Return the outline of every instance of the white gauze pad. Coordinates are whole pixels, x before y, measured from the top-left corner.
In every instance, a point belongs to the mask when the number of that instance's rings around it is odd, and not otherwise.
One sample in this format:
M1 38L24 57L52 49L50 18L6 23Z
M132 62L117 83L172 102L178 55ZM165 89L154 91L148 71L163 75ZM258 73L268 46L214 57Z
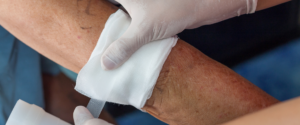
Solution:
M101 67L101 57L104 52L109 45L120 37L126 30L129 26L131 21L130 17L124 12L122 10L118 10L116 13L112 14L108 20L95 48L91 55L89 60L85 66L81 70L78 75L75 89L79 92L93 99L127 105L131 105L139 109L143 107L145 103L151 96L154 87L158 78L163 65L168 56L171 51L172 47L174 47L178 39L177 37L173 37L161 40L151 42L147 44L142 47L127 60L123 65L118 68L114 70L106 71Z

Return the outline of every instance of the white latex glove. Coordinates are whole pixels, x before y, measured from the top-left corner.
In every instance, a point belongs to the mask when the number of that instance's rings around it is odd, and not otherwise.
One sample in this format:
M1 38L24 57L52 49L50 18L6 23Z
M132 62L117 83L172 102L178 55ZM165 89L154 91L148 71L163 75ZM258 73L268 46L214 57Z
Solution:
M108 48L102 56L102 60L101 64L104 69L108 70L116 68L122 64L136 51L142 46L147 43L152 41L170 37L175 35L181 32L185 29L191 29L199 27L205 25L216 23L224 20L230 18L244 14L254 13L256 9L257 4L257 0L116 0L127 10L132 19L131 25L125 33Z
M75 124L76 125L113 125L105 121L100 119L94 118L90 112L89 113L88 109L82 106L78 106L74 111L73 116Z

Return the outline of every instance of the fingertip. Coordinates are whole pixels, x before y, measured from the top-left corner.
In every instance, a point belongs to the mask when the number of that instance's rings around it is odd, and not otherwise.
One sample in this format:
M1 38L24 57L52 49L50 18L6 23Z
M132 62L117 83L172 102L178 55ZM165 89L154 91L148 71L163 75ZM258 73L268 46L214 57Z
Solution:
M112 70L116 68L117 68L117 64L110 58L106 55L103 55L101 59L101 65L104 70Z
M142 41L137 41L141 39L137 38L138 37L140 37L144 35L139 35L130 31L134 30L135 31L132 25L130 25L130 26L124 34L119 38L111 43L108 48L107 47L101 58L101 65L104 70L112 70L117 68L124 64L138 49L147 43L148 42Z
M74 111L73 115L75 124L78 125L83 125L87 120L92 119L93 119L93 118L92 114L88 111L88 109L83 106L77 106Z
M101 119L92 119L88 121L87 121L86 125L114 125L112 124L107 122Z

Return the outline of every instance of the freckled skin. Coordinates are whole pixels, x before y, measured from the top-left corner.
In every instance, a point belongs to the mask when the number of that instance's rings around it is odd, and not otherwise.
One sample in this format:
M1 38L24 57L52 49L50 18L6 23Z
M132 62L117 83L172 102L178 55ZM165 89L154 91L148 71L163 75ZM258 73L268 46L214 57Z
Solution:
M0 25L5 28L26 44L40 53L46 56L65 67L75 72L79 72L82 66L86 63L96 44L108 17L118 9L118 8L112 5L106 0L37 0L0 0Z
M278 101L267 94L225 66L211 59L203 54L198 50L181 40L179 40L177 45L173 49L163 67L152 95L143 109L157 118L169 124L180 125L212 125L228 121L243 115L263 108L278 102ZM23 42L45 56L71 70L78 73L88 60L89 57L92 52L103 29L106 21L111 14L115 12L118 8L112 5L105 0L0 0L0 24ZM262 5L268 0L262 0L258 5ZM265 6L259 6L261 10ZM269 0L270 3L276 0Z
M262 109L278 102L278 101L230 69L206 56L198 50L191 46L181 40L179 40L177 45L173 49L166 62L165 63L153 92L152 97L147 101L146 106L142 108L157 118L169 124L176 125L184 125L188 124L193 125L212 125L222 123L233 119L248 113ZM190 68L191 64L194 68Z

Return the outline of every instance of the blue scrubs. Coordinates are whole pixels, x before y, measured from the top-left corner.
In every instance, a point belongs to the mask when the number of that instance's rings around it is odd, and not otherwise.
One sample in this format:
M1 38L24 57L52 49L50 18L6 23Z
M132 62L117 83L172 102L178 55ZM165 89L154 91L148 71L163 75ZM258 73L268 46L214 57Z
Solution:
M8 118L14 106L18 99L21 99L29 103L37 105L41 107L44 107L42 80L41 71L42 73L41 66L42 68L41 61L42 56L24 44L0 26L0 125L5 125L6 121Z
M283 101L300 96L300 41L300 37L299 39L294 40L287 44L279 47L273 50L256 57L241 64L233 68L235 71L274 97L281 101Z

